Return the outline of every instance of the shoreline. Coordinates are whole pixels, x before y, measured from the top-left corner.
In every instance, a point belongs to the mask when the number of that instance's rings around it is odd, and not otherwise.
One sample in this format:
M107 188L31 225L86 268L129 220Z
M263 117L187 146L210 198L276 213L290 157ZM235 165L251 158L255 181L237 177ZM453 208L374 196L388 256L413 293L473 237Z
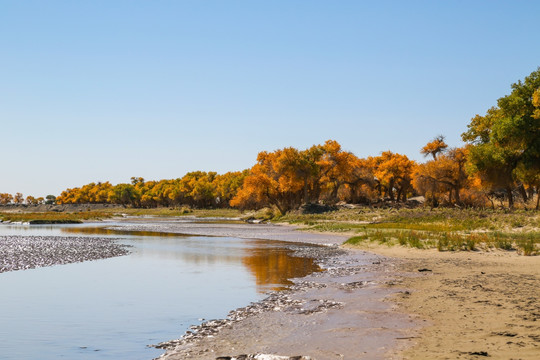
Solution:
M403 273L424 270L421 276L401 278L401 285L409 289L407 293L400 293L390 300L396 303L401 310L415 315L426 325L419 330L413 346L401 353L404 358L419 359L481 359L487 357L498 359L537 359L540 352L540 303L539 299L540 279L540 256L522 256L514 252L497 250L486 252L479 251L459 252L440 252L436 250L424 250L376 245L364 246L365 250L401 259L399 268Z
M487 251L440 252L434 249L424 250L366 242L358 245L339 245L350 235L299 231L295 225L249 224L230 222L193 221L171 218L125 218L101 222L105 227L120 230L163 232L169 233L288 241L296 256L313 258L324 271L294 279L290 289L270 292L267 298L230 312L228 319L210 320L192 328L183 338L163 342L157 346L168 350L157 359L172 360L189 358L202 360L249 359L238 355L251 355L253 359L275 360L374 359L479 359L487 357L498 359L536 359L540 351L540 256L519 256L516 251L491 250ZM325 246L301 246L302 243Z
M338 235L309 233L297 231L295 227L263 224L215 224L193 223L168 219L157 222L149 222L147 218L136 224L114 226L110 228L135 231L158 231L183 234L225 236L258 239L265 239L327 246L307 250L307 254L296 254L313 257L324 271L315 273L299 279L293 279L294 285L289 289L271 293L267 298L230 312L228 319L210 320L198 326L194 326L182 338L161 343L157 346L168 350L159 359L167 360L184 359L233 359L239 355L272 354L275 359L287 359L294 356L302 356L306 359L376 359L399 358L398 352L410 345L411 335L419 325L412 316L401 311L387 299L405 290L392 285L397 284L396 267L397 260L359 250L343 249L338 247L347 237ZM135 219L125 219L131 223Z
M205 360L219 358L232 359L241 354L277 354L286 359L290 356L306 356L305 359L445 359L449 358L480 359L487 356L498 359L536 359L540 349L540 303L537 298L540 285L540 257L518 256L515 251L495 251L444 252L369 244L362 247L340 246L346 253L321 260L325 272L313 274L303 279L296 279L292 291L284 296L286 300L300 306L280 306L278 310L256 312L232 323L221 323L217 332L191 342L170 342L169 350L158 359L171 360L188 358ZM347 238L331 234L295 231L296 226L224 224L219 228L214 228L209 235L265 239L322 244L335 244ZM209 229L203 224L187 226L164 222L156 226L170 232L203 234ZM338 305L319 307L319 311L309 314L298 314L311 304L320 304ZM231 312L233 319L238 310L242 314L243 308ZM194 330L205 330L204 325Z
M234 358L243 355L269 354L287 359L302 356L306 359L384 359L397 357L397 353L406 347L411 333L418 325L410 315L398 311L388 299L403 290L387 286L388 282L395 285L395 278L392 273L394 264L391 259L361 251L324 248L315 250L319 253L318 264L325 270L297 279L292 279L295 284L286 290L273 291L264 299L230 312L227 319L210 320L194 328L181 339L164 342L157 346L168 351L157 359L172 360L189 358L207 360ZM327 252L321 259L320 252Z

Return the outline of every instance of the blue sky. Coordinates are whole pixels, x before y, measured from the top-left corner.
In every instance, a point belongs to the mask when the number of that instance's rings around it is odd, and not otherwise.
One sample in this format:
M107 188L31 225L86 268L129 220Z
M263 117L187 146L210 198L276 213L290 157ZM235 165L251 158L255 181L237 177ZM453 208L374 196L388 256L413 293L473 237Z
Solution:
M226 172L252 167L259 151L291 146L303 148L334 138L346 149L363 158L389 149L423 161L418 149L435 136L443 133L452 147L461 145L460 136L473 116L496 104L496 99L510 92L510 85L540 67L539 2L531 1L226 1L32 1L0 0L0 106L2 170L0 178L0 191L41 196L95 181L128 182L132 175L149 179L177 178L192 170Z

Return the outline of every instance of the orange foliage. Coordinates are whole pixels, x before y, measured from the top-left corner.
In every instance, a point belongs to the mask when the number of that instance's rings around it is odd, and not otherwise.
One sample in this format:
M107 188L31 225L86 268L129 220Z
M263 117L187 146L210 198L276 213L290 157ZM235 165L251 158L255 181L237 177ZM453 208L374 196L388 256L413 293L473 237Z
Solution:
M5 205L10 204L13 200L13 195L12 195L8 193L0 193L0 203L1 205Z
M439 199L447 193L448 195L446 201L450 203L454 202L461 203L460 190L464 188L468 180L468 176L465 170L465 166L468 152L467 148L456 148L448 151L433 160L427 162L418 166L415 172L413 183L416 190L423 195L424 195L431 201L433 205L437 205Z
M435 160L436 160L438 154L444 152L448 147L448 146L444 141L444 136L440 135L436 137L432 140L432 141L428 143L422 148L420 152L425 156L432 155L434 161Z
M250 171L236 197L230 202L231 206L242 208L259 208L274 205L282 214L305 203L323 201L329 203L340 201L356 202L360 201L369 202L377 198L378 193L377 188L384 187L386 194L396 201L405 200L411 183L412 173L416 163L403 155L386 152L377 158L360 159L350 152L343 151L340 144L332 140L327 140L324 145L317 145L303 151L292 148L286 148L270 152L260 152L256 164Z
M374 170L374 175L379 187L380 191L385 193L392 201L406 201L407 193L411 188L412 175L417 165L415 161L409 160L407 156L387 151L381 154L381 156L372 158L368 158L368 160Z

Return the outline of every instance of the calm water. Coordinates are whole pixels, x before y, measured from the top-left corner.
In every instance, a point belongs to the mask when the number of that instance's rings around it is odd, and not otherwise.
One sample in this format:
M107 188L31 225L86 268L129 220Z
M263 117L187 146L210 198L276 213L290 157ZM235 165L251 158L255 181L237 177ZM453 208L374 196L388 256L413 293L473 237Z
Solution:
M224 318L230 310L263 298L266 291L286 285L291 277L303 276L318 269L311 259L297 258L281 242L218 237L163 235L143 233L122 233L105 231L101 225L91 226L83 225L44 226L0 225L0 235L19 235L100 236L119 238L122 243L133 245L132 255L95 261L4 273L0 273L0 359L112 359L149 360L160 355L163 351L145 346L180 337L190 325L201 323L199 319Z

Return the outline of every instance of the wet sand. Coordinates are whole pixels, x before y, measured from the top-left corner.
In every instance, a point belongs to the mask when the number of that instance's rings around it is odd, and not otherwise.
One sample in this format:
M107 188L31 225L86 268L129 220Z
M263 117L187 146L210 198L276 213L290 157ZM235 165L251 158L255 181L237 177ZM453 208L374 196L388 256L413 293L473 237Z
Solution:
M396 351L414 325L410 316L394 310L392 304L382 300L398 291L384 286L389 279L384 275L386 269L393 267L387 259L361 252L354 251L332 256L320 262L326 271L298 279L290 290L271 295L261 306L255 304L250 307L233 311L226 322L221 324L218 332L203 333L203 336L162 344L168 351L162 358L167 360L191 358L196 359L208 359L245 354L277 354L283 356L308 356L314 359L381 359L390 357L389 352ZM197 333L208 329L203 326L195 329Z
M297 231L297 227L269 224L254 224L239 222L232 222L221 219L215 219L211 218L205 219L190 217L185 216L181 218L135 217L130 217L119 219L113 221L124 221L130 224L119 226L112 226L107 228L128 231L142 231L172 233L190 235L233 237L250 239L274 240L322 245L341 245L350 236Z
M231 320L219 321L216 328L202 326L194 329L193 333L182 339L163 344L168 350L161 359L228 359L241 354L277 354L285 356L303 355L316 359L480 359L488 357L495 359L538 359L540 355L540 257L527 257L504 251L480 252L443 252L376 245L370 245L363 248L347 248L347 252L321 258L320 263L327 271L296 280L296 286L274 299L270 299L265 309L251 312L241 309L231 312ZM326 244L337 244L343 242L347 236L298 232L291 226L226 224L218 226L201 224L184 225L164 222L160 224L140 224L139 228L174 232L260 238Z
M303 255L315 257L322 268L326 270L295 280L295 285L288 290L270 294L265 300L231 312L228 319L210 320L194 328L182 338L163 343L158 346L169 350L160 359L226 359L245 354L272 354L288 357L303 356L315 359L377 359L398 358L397 352L408 345L412 334L419 324L413 317L397 309L394 303L385 300L405 290L387 284L395 284L397 277L395 261L389 258L358 250L343 250L333 246L313 248L312 253ZM114 228L135 231L159 231L186 234L228 236L323 244L340 244L348 237L342 236L300 232L291 227L263 224L209 224L167 220L156 223L143 220L138 223Z
M370 245L365 249L396 258L401 260L397 264L398 272L411 275L399 277L398 287L410 289L406 292L397 293L391 301L396 302L401 310L413 314L425 325L418 333L417 338L411 340L413 346L405 351L402 355L405 359L480 359L488 357L492 359L540 359L540 257L521 256L509 251L475 252L439 252L435 250L420 250L397 247L391 248L379 245ZM419 269L427 270L419 273Z

